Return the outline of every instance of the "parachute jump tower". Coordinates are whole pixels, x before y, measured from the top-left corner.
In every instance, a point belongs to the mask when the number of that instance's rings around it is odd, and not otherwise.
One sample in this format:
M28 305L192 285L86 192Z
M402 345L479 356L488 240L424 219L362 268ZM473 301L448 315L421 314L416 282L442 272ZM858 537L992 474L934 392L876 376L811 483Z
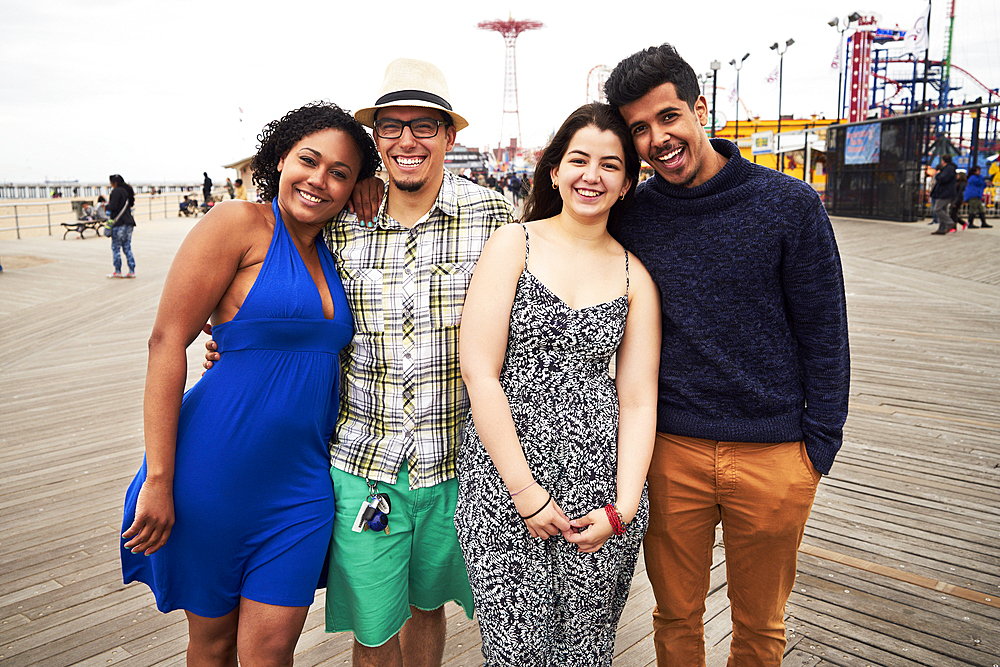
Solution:
M542 23L534 20L516 20L509 16L508 20L497 20L485 21L478 23L477 28L494 31L500 33L505 43L504 99L500 141L499 148L505 149L512 144L516 146L521 146L521 138L518 105L515 47L517 37L523 32L544 27ZM510 140L515 140L516 144Z

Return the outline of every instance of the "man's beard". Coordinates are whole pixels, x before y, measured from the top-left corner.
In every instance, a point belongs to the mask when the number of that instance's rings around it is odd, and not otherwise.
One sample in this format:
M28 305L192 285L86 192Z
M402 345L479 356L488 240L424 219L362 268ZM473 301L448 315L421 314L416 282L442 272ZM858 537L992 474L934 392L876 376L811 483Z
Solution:
M406 192L417 192L427 185L427 180L410 180L406 181L400 180L394 180L393 183L398 190Z

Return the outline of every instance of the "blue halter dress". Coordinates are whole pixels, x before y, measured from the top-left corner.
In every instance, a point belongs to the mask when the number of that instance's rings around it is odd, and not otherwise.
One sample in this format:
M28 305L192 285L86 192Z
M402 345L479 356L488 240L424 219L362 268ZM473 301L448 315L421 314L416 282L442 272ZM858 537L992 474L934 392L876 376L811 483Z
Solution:
M212 330L223 356L183 397L177 437L174 489L175 523L166 545L149 557L120 548L124 582L141 581L151 586L161 612L184 609L205 617L218 617L235 610L241 597L272 605L310 606L322 574L334 518L334 496L329 470L328 446L338 415L340 351L353 337L353 319L329 249L317 239L318 254L335 307L334 320L324 319L319 291L284 226L276 200L273 238L259 274L236 317ZM145 460L126 494L123 531L133 523L138 494L147 472Z

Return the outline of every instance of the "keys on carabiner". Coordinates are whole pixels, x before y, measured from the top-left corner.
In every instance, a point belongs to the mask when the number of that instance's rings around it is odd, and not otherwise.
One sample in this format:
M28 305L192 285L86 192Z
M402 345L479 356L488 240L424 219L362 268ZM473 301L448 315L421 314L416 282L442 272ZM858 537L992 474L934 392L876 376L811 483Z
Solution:
M383 493L377 493L373 499L375 510L374 515L366 520L367 527L374 531L379 532L383 531L388 535L388 515L391 509L391 504L387 494Z
M369 521L374 517L378 507L378 498L377 482L366 480L369 490L369 494L362 503L352 528L353 532L361 532L366 529Z
M378 492L377 483L366 480L369 488L369 494L362 503L352 528L353 532L362 532L367 529L388 534L388 515L391 509L391 505L387 494Z

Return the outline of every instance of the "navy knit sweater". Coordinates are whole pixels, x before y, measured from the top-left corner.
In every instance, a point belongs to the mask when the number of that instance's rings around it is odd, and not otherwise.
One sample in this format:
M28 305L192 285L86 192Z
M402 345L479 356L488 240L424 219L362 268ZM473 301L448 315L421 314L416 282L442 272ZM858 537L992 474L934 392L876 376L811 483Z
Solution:
M849 355L846 311L841 264L831 224L817 193L801 181L746 161L730 141L713 139L712 148L729 159L723 169L705 184L692 188L675 187L657 175L640 185L617 237L646 265L661 293L663 334L660 364L657 431L722 441L775 443L804 439L810 459L819 472L827 474L840 447L849 394Z

